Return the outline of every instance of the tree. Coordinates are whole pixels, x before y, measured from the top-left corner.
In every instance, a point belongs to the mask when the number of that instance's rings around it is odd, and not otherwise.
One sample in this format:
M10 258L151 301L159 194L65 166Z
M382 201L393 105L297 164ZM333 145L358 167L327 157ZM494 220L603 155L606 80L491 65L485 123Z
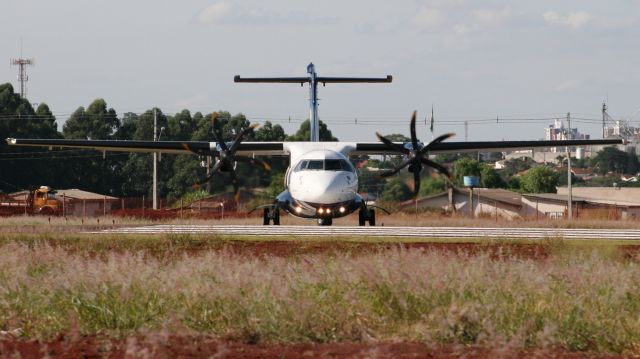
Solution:
M549 167L545 166L538 166L530 169L525 175L521 176L520 182L522 190L527 193L555 193L558 180L558 174Z
M440 175L435 176L429 176L422 179L419 194L419 196L427 196L435 194L440 193L446 190L446 184L445 179Z
M113 135L117 132L120 122L114 109L107 109L106 102L102 99L95 99L85 111L85 107L79 107L66 122L63 127L63 133L66 139L85 139L100 140L111 139Z
M501 188L505 186L505 184L503 180L494 167L490 165L485 163L486 164L481 164L480 173L480 182L482 187L487 188Z
M382 194L382 199L388 201L403 201L411 198L412 193L411 191L401 177L397 176L398 177L394 177L386 182Z
M505 161L504 166L505 166L501 171L503 178L508 179L514 175L520 172L527 170L533 166L534 162L529 156L524 158L516 158Z
M295 135L288 136L286 139L288 141L310 141L310 122L308 119L303 122L298 130ZM338 141L338 139L332 135L326 124L319 120L319 140L322 142Z
M43 153L43 148L31 148L0 146L0 155L3 159L0 163L0 191L11 192L45 184L53 185L57 178L63 177L66 171L65 165L69 163L59 156L60 151L47 151ZM41 103L35 112L29 101L14 93L13 87L7 83L0 86L0 138L14 137L23 138L60 138L55 118L45 103Z
M89 191L113 195L122 195L120 184L125 174L121 171L126 154L105 153L103 159L103 153L96 151L82 151L81 155L73 161L65 163L67 173L57 185L63 188L76 187ZM70 139L108 140L117 138L120 127L120 121L114 109L108 108L105 100L99 98L93 101L87 108L79 107L71 116L63 126L63 133L65 138Z
M286 137L286 134L281 126L277 124L274 126L270 121L266 121L264 125L258 128L255 132L255 137L256 141L263 141L267 142L276 141L276 142L280 141L284 141Z
M479 162L473 159L466 157L457 160L454 164L454 176L455 180L458 185L463 185L463 178L466 176L481 176L481 166Z
M636 174L640 169L640 163L637 156L633 153L629 153L619 150L615 147L611 146L612 147L606 147L599 151L596 156L592 159L591 163L597 173L602 174L612 172L632 174Z
M378 197L382 191L384 187L384 181L379 178L377 173L366 168L357 169L358 179L358 192L363 193L367 193L374 194Z
M266 189L266 193L269 197L274 198L279 195L283 190L284 192L284 173L277 173L271 176L271 182L267 188Z

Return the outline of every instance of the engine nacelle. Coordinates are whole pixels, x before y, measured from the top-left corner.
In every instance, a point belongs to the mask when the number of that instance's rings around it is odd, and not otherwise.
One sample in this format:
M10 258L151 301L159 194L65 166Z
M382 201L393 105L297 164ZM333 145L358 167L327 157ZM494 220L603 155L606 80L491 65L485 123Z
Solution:
M221 172L230 172L230 170L233 169L234 171L237 167L237 161L234 161L232 167L233 168L230 168L229 164L227 163L223 163L219 170ZM216 161L216 163L218 162L220 161Z

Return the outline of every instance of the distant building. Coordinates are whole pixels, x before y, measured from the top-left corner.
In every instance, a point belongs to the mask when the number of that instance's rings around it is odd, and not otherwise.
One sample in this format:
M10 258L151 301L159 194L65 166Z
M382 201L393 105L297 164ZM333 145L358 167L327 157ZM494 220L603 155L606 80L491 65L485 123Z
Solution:
M556 119L553 124L548 126L544 131L544 140L563 140L576 139L583 140L590 139L590 135L580 133L577 128L571 128L569 132L569 127L565 127L563 119ZM551 148L550 151L553 152L558 152L558 148ZM564 152L564 147L559 150Z
M431 208L454 212L466 215L473 211L474 216L498 217L510 219L529 218L527 219L562 218L567 216L567 203L568 199L566 187L557 187L558 193L522 194L502 189L474 188L473 193L473 199L471 201L469 188L457 188L429 196L407 201L401 204L401 209L426 208ZM586 218L633 219L640 218L640 188L573 187L572 206L575 218Z
M630 141L636 141L640 140L640 128L631 126L629 121L625 120L616 120L613 125L606 126L604 132L605 138L619 138L626 139Z

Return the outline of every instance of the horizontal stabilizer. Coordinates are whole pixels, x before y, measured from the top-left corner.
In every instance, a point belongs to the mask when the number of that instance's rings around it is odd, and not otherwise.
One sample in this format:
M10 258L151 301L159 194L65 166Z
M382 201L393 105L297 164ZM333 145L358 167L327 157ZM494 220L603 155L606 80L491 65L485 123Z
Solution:
M316 77L316 81L320 83L392 83L392 76L388 74L386 78L363 78L341 77Z
M243 78L239 75L234 76L234 82L238 83L242 82L255 83L304 83L310 81L309 77L282 77L260 78Z

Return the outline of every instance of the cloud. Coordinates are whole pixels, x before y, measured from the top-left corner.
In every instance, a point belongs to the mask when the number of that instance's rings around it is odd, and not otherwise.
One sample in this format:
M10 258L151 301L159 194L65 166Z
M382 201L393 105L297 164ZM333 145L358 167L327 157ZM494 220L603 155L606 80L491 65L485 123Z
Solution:
M250 24L255 25L274 24L278 25L287 24L304 24L323 25L335 23L338 18L327 16L318 16L307 12L293 11L289 10L283 11L274 11L273 8L265 8L227 1L219 1L202 9L196 16L196 20L200 23L207 24L213 23L242 24Z
M585 25L593 20L593 16L586 12L581 11L575 12L571 12L565 16L553 11L548 11L543 14L544 21L551 25L567 26L573 29L577 29Z
M447 19L443 12L438 9L425 6L422 6L418 11L414 17L413 22L418 25L426 27L433 27L441 25L445 23Z
M479 30L479 26L475 25L458 24L453 27L453 32L457 35L461 36L465 36Z
M232 13L233 9L233 5L228 2L217 2L205 8L198 13L197 18L198 22L203 23L213 23L222 19Z
M572 80L565 80L555 85L555 90L561 92L571 90L577 88L578 84L576 81Z
M473 11L473 18L475 22L479 25L486 26L496 26L500 25L504 23L510 18L512 14L510 9L505 8L503 9L481 9Z

